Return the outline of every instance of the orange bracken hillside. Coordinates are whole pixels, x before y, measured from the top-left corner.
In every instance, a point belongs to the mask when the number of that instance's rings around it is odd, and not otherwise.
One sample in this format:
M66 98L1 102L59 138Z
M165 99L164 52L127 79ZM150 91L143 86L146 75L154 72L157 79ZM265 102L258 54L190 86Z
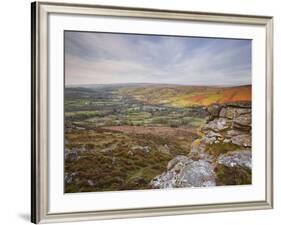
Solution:
M248 85L232 87L225 87L193 86L159 85L151 85L147 86L122 89L120 93L129 95L139 100L149 104L164 104L178 107L201 106L205 106L210 105L216 103L226 103L251 101L252 96L251 92L252 86Z
M226 88L223 92L223 97L222 101L226 103L229 102L246 101L251 101L252 96L251 93L251 86L244 86L240 87L235 87L227 89Z

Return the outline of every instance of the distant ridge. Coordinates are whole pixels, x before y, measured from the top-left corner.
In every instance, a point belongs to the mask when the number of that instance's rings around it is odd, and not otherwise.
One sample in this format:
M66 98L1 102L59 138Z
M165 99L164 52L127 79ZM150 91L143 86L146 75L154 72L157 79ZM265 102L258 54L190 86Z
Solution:
M245 85L229 87L209 86L192 86L180 85L176 86L172 85L148 85L150 86L134 87L125 87L120 89L121 94L129 95L139 100L149 104L166 104L178 107L202 106L206 106L217 103L218 104L240 102L250 102L252 97L252 85Z

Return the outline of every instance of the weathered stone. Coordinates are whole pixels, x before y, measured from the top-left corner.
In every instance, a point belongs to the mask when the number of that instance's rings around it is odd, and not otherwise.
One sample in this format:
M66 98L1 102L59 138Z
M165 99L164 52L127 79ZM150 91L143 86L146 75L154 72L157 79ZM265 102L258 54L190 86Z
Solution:
M251 136L247 134L245 134L241 135L235 136L231 138L232 143L240 146L247 147L251 147Z
M66 183L69 184L71 183L73 178L72 177L70 174L66 173L64 178Z
M207 109L208 113L214 116L218 116L219 114L220 108L221 110L221 105L215 104L208 106Z
M236 109L236 116L239 116L247 114L250 116L251 116L251 110L252 112L251 108L240 108Z
M207 107L207 111L209 114L209 120L213 120L215 118L219 117L219 114L221 109L221 105L213 104L215 105L211 105Z
M238 166L245 167L249 169L253 168L252 167L252 155L250 150L242 150L240 151L236 151L227 153L219 156L217 161L219 165L220 164L221 164L225 166L232 167Z
M177 156L168 162L167 166L167 170L171 170L175 165L181 161L186 159L187 157L182 155L178 155L180 156Z
M130 150L126 153L130 156L133 156L135 154Z
M222 137L222 135L213 131L209 131L204 135L209 138L215 137L216 138Z
M65 160L74 161L78 159L78 152L75 150L67 150L66 148L65 152L64 156L65 154Z
M237 125L239 126L237 127L250 127L251 125L251 115L249 114L243 114L245 115L241 115L238 117L234 118L234 126Z
M246 134L247 134L249 133L244 131L238 130L234 129L236 130L230 129L232 130L228 130L225 135L226 138L231 138L235 136Z
M136 145L132 147L131 150L136 151L143 151L147 153L150 151L149 146L144 146Z
M82 145L79 150L79 152L83 152L87 151L86 146L87 145ZM91 147L91 151L94 151L94 149L95 148Z
M219 116L222 117L230 119L233 119L235 115L235 109L233 108L225 108L225 107L221 109L220 114Z
M90 180L87 180L88 185L90 186L94 186L95 184L92 180L88 179Z
M245 108L226 107L223 107L220 112L220 115L218 116L230 119L234 119L235 117L239 117L240 115L249 114L251 113L251 109Z
M210 137L204 136L206 137L201 138L201 142L205 144L205 145L208 144L208 145L212 144L217 140L216 137Z
M231 124L229 120L224 118L217 118L219 119L215 119L206 124L202 129L202 130L204 133L209 130L214 130L212 131L219 132L225 130L229 128Z
M65 182L68 184L72 183L75 179L78 174L78 172L74 172L70 173L66 172L64 178Z
M112 147L107 147L109 148L105 148L100 151L100 152L104 153L111 152L115 149Z
M229 139L225 139L224 138L223 143L230 143L232 141Z
M242 131L251 132L251 127L249 126L245 126L237 124L234 124L233 127L235 129L241 130Z
M213 165L209 162L205 160L192 160L190 157L180 156L170 162L168 166L169 170L160 175L155 177L149 184L154 188L164 188L187 187L199 187L214 186L216 185L215 180L215 176L214 169Z
M170 153L169 147L166 145L162 146L164 145L160 145L158 148L158 151L164 154L165 154L169 155Z

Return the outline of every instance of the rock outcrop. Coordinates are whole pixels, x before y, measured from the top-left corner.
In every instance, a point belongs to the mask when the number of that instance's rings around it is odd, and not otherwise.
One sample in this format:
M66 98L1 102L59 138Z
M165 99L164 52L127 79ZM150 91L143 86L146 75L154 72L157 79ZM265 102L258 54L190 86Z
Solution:
M156 176L150 183L152 188L196 187L200 187L235 184L247 184L251 183L251 107L251 103L232 103L234 104L212 105L206 108L209 115L204 126L200 130L201 138L196 140L192 143L189 155L185 156L177 156L168 163L167 170L160 175Z
M204 141L210 144L222 142L227 143L232 143L240 147L251 147L251 104L226 104L224 105L217 105L209 106L207 110L210 114L207 119L207 123L202 127L201 131L205 139ZM211 109L215 107L215 110Z
M229 167L238 167L247 168L251 170L252 166L251 161L251 151L247 150L241 151L235 151L220 155L217 160L218 164L220 164Z
M79 156L78 157L78 152L76 150L72 150L66 149L65 150L64 154L65 160L74 161L76 161L77 160Z
M152 188L164 188L187 187L199 187L214 186L216 185L214 175L214 169L213 165L205 160L199 160L197 161L185 156L178 156L170 161L167 167L167 172L155 177L151 182ZM173 166L170 165L173 164Z

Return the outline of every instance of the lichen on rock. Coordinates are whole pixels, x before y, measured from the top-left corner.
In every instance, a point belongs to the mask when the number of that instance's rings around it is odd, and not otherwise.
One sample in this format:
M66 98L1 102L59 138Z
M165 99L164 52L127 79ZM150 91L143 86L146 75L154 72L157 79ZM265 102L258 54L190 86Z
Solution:
M251 161L252 156L251 151L247 150L243 150L241 151L235 151L220 155L217 160L218 164L220 164L229 167L234 167L239 166L244 168L251 169L252 167L252 159Z
M172 160L168 164L167 171L162 174L155 177L150 183L153 188L164 188L187 187L201 187L214 186L216 185L215 181L215 177L213 165L207 161L199 159L200 160L194 160L188 157L184 156L178 156Z
M215 104L205 108L209 115L204 126L200 129L201 138L195 140L191 145L191 150L189 155L185 156L177 156L168 163L167 170L153 179L150 184L154 188L192 187L201 187L221 185L246 184L251 183L251 160L252 156L251 151L251 103L232 103L230 104Z

